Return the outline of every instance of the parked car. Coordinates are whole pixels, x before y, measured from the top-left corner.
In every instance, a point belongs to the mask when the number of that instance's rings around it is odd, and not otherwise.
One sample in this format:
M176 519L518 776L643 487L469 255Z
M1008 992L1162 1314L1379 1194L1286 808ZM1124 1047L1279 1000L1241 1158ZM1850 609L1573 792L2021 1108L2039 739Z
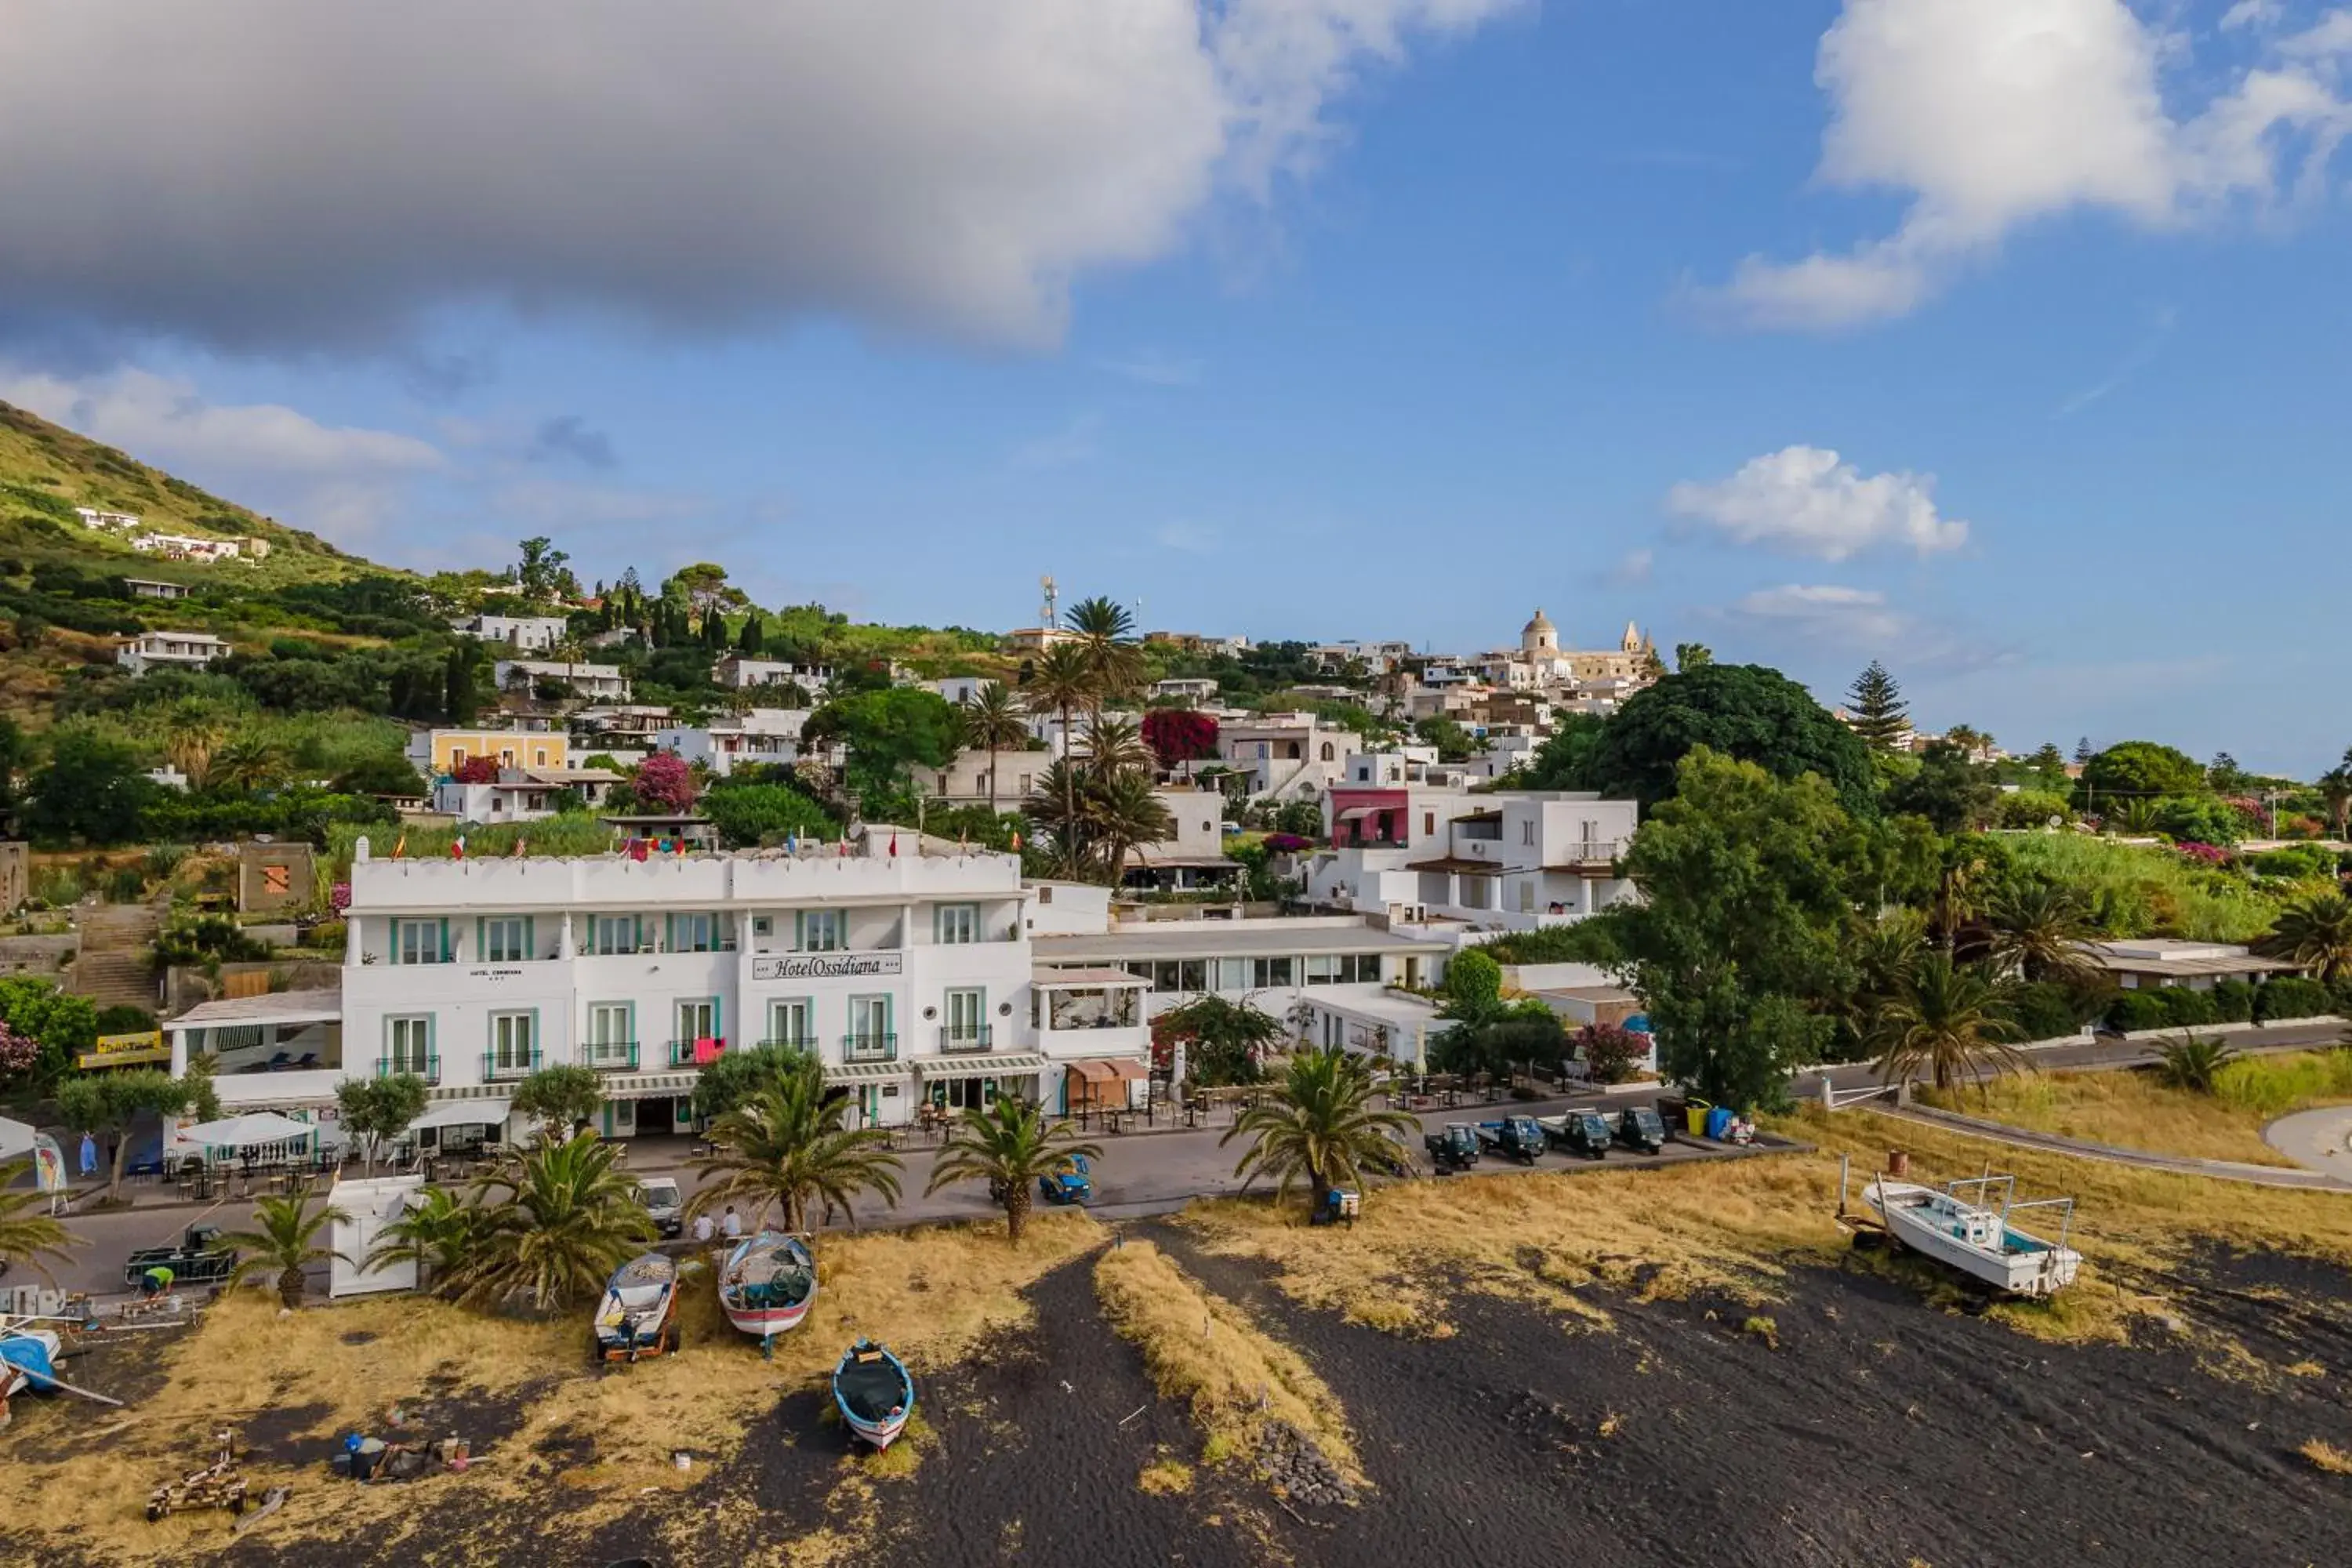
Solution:
M676 1179L665 1176L649 1176L639 1179L637 1185L638 1197L655 1222L659 1234L665 1237L677 1237L683 1232L683 1203L679 1186Z

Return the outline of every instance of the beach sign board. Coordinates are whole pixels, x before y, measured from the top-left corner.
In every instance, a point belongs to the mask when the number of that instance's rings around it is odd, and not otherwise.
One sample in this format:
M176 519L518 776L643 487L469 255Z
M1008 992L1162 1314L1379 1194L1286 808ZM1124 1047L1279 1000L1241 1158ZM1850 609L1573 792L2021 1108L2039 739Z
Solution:
M90 1050L77 1055L77 1066L85 1070L168 1063L172 1055L160 1029L98 1037Z

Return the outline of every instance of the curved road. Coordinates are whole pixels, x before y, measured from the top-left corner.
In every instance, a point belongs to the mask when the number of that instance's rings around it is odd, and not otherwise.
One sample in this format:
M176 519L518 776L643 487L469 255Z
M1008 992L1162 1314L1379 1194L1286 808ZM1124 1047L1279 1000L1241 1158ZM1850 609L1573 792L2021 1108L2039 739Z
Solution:
M2263 1129L2264 1141L2302 1166L2352 1183L2352 1107L2335 1107L2305 1110L2277 1119Z

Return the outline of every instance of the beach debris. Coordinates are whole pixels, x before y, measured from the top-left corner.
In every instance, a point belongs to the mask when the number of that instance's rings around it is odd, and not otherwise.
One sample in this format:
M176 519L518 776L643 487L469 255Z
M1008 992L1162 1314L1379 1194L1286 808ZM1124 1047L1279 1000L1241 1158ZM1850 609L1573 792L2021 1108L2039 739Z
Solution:
M181 1479L160 1483L152 1492L145 1510L145 1520L152 1523L178 1510L198 1508L226 1508L238 1516L246 1510L247 1485L236 1464L235 1434L230 1428L219 1428L212 1436L216 1449L213 1461L203 1468L186 1473Z
M1139 1406L1120 1421L1118 1426L1122 1428L1133 1421L1150 1408L1149 1404Z
M342 1451L334 1460L349 1479L361 1482L412 1479L436 1466L453 1472L465 1472L472 1463L469 1440L454 1435L428 1441L390 1440L354 1432L345 1436Z
M261 1505L256 1510L238 1518L233 1528L233 1534L241 1535L280 1509L290 1495L290 1488L281 1485L269 1489L265 1494Z

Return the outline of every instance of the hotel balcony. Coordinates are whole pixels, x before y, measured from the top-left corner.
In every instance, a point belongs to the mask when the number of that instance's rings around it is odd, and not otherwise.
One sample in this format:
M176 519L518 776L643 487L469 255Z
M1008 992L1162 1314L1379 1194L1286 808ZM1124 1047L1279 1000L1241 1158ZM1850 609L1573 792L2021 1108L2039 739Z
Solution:
M512 1081L527 1076L542 1066L542 1056L539 1049L533 1048L524 1053L508 1053L502 1058L499 1052L485 1052L482 1058L482 1079L486 1082Z
M943 1054L958 1054L987 1052L992 1048L992 1027L986 1025L960 1026L950 1026L939 1029L938 1049Z
M640 1050L637 1041L587 1042L580 1047L581 1064L601 1072L635 1072L640 1066Z
M421 1057L412 1054L404 1058L388 1055L378 1058L376 1065L376 1077L386 1078L406 1074L419 1077L428 1086L437 1086L441 1079L440 1060L437 1054L427 1054Z
M667 1065L672 1068L696 1068L726 1052L727 1045L723 1038L670 1040L667 1044L666 1055Z
M898 1037L894 1034L852 1034L842 1037L843 1058L845 1062L887 1062L898 1060Z

